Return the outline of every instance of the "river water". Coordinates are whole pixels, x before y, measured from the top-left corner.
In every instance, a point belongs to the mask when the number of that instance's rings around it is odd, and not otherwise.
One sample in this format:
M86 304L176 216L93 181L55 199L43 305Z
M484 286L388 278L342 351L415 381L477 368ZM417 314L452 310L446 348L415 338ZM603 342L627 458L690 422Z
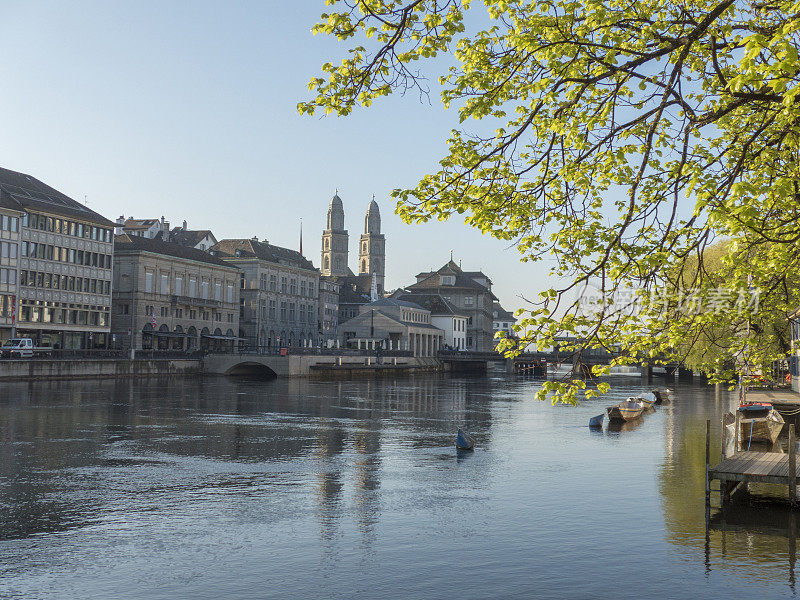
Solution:
M198 379L91 381L2 384L0 394L0 599L155 599L346 598L780 598L794 595L795 525L791 513L774 505L740 508L706 530L703 504L705 419L715 425L714 458L719 456L718 425L730 402L728 393L697 385L676 384L677 400L624 431L590 432L586 422L611 402L609 397L569 408L534 401L537 381L505 377L460 378L423 376L393 379L345 381ZM463 423L477 440L475 453L456 456L454 432ZM612 401L643 389L638 379L613 379Z

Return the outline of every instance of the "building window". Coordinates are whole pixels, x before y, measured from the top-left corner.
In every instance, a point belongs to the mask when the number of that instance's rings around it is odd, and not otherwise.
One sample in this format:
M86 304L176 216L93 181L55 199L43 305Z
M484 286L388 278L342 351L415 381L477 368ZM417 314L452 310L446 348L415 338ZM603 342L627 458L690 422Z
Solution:
M196 278L194 277L190 277L189 284L189 296L193 298L196 297L197 290L196 289Z
M208 299L209 287L209 282L204 280L201 284L201 295L202 299Z
M233 293L233 287L234 287L232 283L228 283L227 285L226 292L226 300L229 304L230 303L234 302Z
M274 291L273 292L277 290L277 279L276 275L270 275L270 282L269 287L270 291Z
M166 273L162 273L161 275L160 294L169 294L169 275Z
M295 319L295 305L292 301L292 303L289 303L289 321L294 323Z
M285 276L281 277L281 293L286 294L287 292L287 279Z
M222 299L221 283L217 282L216 281L214 288L214 299L217 301L221 301Z
M175 282L175 294L179 296L183 295L183 286L182 288L183 280L183 276L181 275L176 275Z
M145 292L152 293L153 289L153 273L146 270L145 277Z
M301 296L306 296L306 283L305 281L301 281L300 284L300 292Z
M269 317L271 320L275 320L276 314L276 301L274 300L270 300L269 303Z
M280 318L282 322L285 322L287 318L287 304L285 301L280 303Z

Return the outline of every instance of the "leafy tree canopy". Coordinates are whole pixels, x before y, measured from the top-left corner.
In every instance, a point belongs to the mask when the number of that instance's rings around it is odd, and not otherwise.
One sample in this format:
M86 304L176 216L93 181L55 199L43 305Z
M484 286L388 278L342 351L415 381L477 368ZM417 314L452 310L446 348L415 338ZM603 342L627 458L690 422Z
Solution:
M469 134L464 125L450 134L446 156L414 188L394 190L398 214L409 223L463 214L468 224L499 239L514 241L524 261L555 256L554 274L571 282L545 293L519 323L528 340L547 346L555 336L569 334L581 339L576 347L619 347L624 353L620 360L673 360L702 329L719 319L719 314L702 308L717 292L720 279L739 294L758 289L759 305L745 305L747 319L757 323L785 316L800 300L785 276L799 268L800 192L798 188L800 93L800 3L763 0L631 0L326 0L331 9L313 29L345 41L351 47L342 62L322 65L322 76L310 80L313 98L298 105L299 112L347 114L393 92L426 87L418 72L427 60L431 69L440 69L441 102L457 111L461 122L476 118L495 131L489 135ZM748 356L748 361L765 367L774 356L774 345L756 335L736 335L718 356L704 358L698 366L713 374L725 360ZM605 302L594 311L584 312L574 293L593 285L605 299L633 289L639 302L636 311ZM684 273L701 310L676 310L686 289L669 285L669 274ZM726 241L714 279L702 268L704 249L721 238ZM548 382L542 393L555 392L557 400L574 401L581 382ZM442 60L428 61L437 56L452 60L453 66L442 68Z

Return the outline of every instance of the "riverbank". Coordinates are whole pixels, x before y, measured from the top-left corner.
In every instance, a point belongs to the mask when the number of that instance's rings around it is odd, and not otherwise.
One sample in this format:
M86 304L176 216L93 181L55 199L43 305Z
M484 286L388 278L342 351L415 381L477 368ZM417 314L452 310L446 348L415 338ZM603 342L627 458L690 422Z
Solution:
M196 375L202 373L202 361L198 359L137 359L133 360L115 359L38 359L36 360L7 360L0 362L0 381L27 380L51 380L144 377L172 375Z
M131 359L113 358L14 359L0 362L0 381L31 380L52 380L144 377L214 375L247 375L268 378L281 378L310 377L326 379L360 377L376 377L406 373L441 371L446 370L445 365L436 358L392 357L379 362L373 357L348 356L344 357L297 355L290 356L222 354L187 358L155 358L151 357Z

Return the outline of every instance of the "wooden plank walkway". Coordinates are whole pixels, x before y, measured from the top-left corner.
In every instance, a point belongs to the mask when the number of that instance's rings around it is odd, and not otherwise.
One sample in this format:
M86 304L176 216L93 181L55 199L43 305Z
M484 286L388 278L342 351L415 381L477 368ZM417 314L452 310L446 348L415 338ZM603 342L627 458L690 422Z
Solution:
M710 479L724 481L742 481L789 485L789 456L781 453L741 451L728 458L709 470ZM796 478L800 479L800 465L795 465Z
M800 475L795 448L795 424L789 424L788 455L776 452L736 451L731 456L723 457L720 463L712 467L710 461L710 420L706 420L706 435L705 462L706 466L705 499L707 517L711 506L711 482L716 479L720 482L719 493L722 508L730 501L731 495L739 488L746 489L749 483L766 483L788 486L790 504L795 505L797 494L797 485ZM739 418L737 413L734 431L739 431ZM737 450L740 446L740 440L736 439L733 445ZM725 422L723 419L723 447L724 441Z

